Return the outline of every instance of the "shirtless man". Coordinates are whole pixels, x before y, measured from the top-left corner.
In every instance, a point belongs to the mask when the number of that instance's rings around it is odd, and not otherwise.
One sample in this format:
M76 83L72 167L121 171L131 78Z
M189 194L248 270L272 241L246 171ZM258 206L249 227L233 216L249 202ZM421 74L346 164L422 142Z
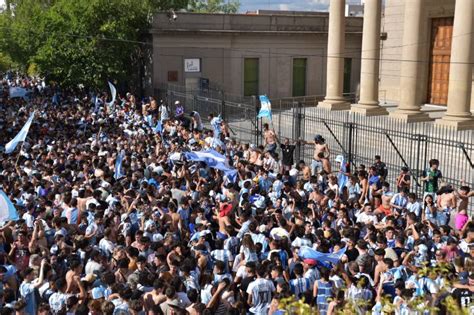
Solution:
M322 164L322 167L325 173L327 174L331 174L331 165L327 156L325 152L320 152L319 154L318 152L318 157L319 157Z
M149 314L152 310L154 305L158 305L165 301L166 301L166 295L163 294L163 290L165 285L163 281L160 279L156 279L153 284L153 289L152 291L145 294L143 298L144 302L144 306L146 314Z
M226 226L230 226L233 224L232 223L229 217L230 213L232 210L232 204L228 203L221 203L219 211L215 211L216 215L213 216L213 219L218 221L219 225L219 232L223 233L224 235L226 232Z
M439 211L438 213L440 225L444 225L449 223L451 211L455 209L457 205L457 199L454 190L449 186L445 186L438 191L437 198L437 206Z
M79 293L79 288L76 281L74 280L75 276L80 276L82 271L82 265L80 261L78 260L72 260L70 264L70 269L66 274L66 280L67 284L66 293L70 293L75 294Z
M390 215L391 213L391 201L394 194L390 191L388 183L384 182L382 185L382 189L380 195L379 194L381 201L381 205L374 211L376 214L383 213L386 215Z
M265 149L266 151L274 153L277 147L277 138L275 132L269 128L269 124L267 123L266 122L263 126L263 133L265 141Z
M323 158L328 158L330 153L329 149L326 143L325 144L325 139L320 135L316 135L314 139L314 145L315 145L314 149L313 160L311 164L311 167L312 175L317 175L320 169L324 169L323 160Z

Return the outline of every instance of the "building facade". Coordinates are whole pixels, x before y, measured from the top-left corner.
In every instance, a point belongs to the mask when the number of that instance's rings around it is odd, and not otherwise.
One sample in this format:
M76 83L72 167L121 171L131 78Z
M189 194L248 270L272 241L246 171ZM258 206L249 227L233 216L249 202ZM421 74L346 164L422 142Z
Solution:
M473 58L472 54L473 36L473 12L474 6L472 0L386 0L382 20L382 37L380 55L380 90L385 96L388 101L399 105L396 113L392 115L409 121L425 120L430 119L418 109L425 104L439 105L447 111L436 123L455 127L459 129L474 129L474 123L471 113L474 108L474 100L472 96L472 72Z
M277 98L308 95L326 95L327 54L329 19L328 13L276 12L259 11L253 14L204 14L178 13L178 19L170 21L165 13L155 14L152 31L153 45L153 87L158 90L163 83L183 85L190 89L208 88L232 95L246 96L266 94L271 98ZM343 93L354 93L358 88L360 77L360 60L362 28L362 18L350 17L344 20L345 49L339 57L343 65L342 88Z

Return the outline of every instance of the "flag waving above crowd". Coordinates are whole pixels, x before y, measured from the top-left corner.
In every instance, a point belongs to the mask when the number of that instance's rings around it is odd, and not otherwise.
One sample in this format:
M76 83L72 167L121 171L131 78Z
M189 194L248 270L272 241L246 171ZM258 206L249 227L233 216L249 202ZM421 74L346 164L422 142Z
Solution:
M25 141L26 138L31 125L34 118L35 113L33 111L25 124L16 136L9 142L5 145L5 152L8 154L12 153L15 149L19 143Z
M270 101L266 95L260 95L259 98L261 107L259 112L257 118L267 118L271 120L272 118L271 105Z

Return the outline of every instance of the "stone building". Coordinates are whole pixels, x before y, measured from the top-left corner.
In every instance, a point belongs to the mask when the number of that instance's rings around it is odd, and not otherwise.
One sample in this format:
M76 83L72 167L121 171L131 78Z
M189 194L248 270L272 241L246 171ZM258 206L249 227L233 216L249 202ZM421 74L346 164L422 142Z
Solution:
M362 48L362 74L373 71L375 65L368 59L380 57L379 89L385 99L397 105L396 111L390 112L390 116L410 122L424 121L433 119L422 109L425 104L441 105L437 110L445 111L440 120L435 120L437 124L452 126L461 129L474 129L474 121L470 111L474 110L474 100L471 96L472 92L472 60L473 13L474 5L472 0L386 0L381 17L379 13L381 0L365 0L365 17L369 26L381 18L381 27L380 56L373 50L377 34L373 34L372 30L364 24L364 38L368 37ZM372 110L379 113L384 113L375 105ZM367 67L364 69L364 57L367 57ZM331 5L336 2L345 0L332 0ZM369 36L373 41L369 45ZM377 99L373 94L372 101Z
M446 106L446 110L435 124L453 127L457 129L474 129L474 121L471 111L474 107L471 96L472 90L472 70L473 18L474 0L387 0L382 14L382 0L365 0L361 63L360 98L357 104L348 104L343 97L341 85L343 73L342 65L339 56L345 51L343 39L340 35L344 29L344 12L345 0L330 0L328 56L328 65L327 90L325 99L319 106L334 110L348 110L368 116L383 115L388 114L394 118L408 122L416 122L433 120L433 116L421 108L426 104L434 104ZM389 110L384 106L380 106L379 91L384 91L386 99L394 101L397 108Z
M277 98L307 95L324 95L326 90L326 61L329 21L328 13L259 11L252 14L206 14L178 13L177 20L172 20L164 13L155 14L151 32L153 39L153 85L156 90L164 83L183 85L188 89L207 87L229 94L243 96L265 94L272 98ZM345 49L339 57L343 68L341 92L354 93L359 85L360 75L360 59L362 28L362 18L356 17L344 18L344 31Z

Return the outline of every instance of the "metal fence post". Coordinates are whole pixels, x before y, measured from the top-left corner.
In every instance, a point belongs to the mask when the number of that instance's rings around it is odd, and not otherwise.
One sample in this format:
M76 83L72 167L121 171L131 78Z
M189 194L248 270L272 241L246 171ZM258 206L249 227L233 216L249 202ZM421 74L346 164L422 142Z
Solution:
M259 144L259 130L260 126L259 125L259 121L262 119L257 118L257 117L259 110L259 105L256 100L256 96L252 96L251 99L253 107L255 110L254 116L255 122L255 143L257 147Z
M349 131L348 129L349 136L348 134L348 157L349 165L352 165L353 163L353 150L352 148L353 142L354 124L350 122L348 124ZM345 129L345 124L344 127Z
M221 96L220 111L222 115L222 119L226 120L225 106L226 108L225 103L225 96L224 91L221 91Z

